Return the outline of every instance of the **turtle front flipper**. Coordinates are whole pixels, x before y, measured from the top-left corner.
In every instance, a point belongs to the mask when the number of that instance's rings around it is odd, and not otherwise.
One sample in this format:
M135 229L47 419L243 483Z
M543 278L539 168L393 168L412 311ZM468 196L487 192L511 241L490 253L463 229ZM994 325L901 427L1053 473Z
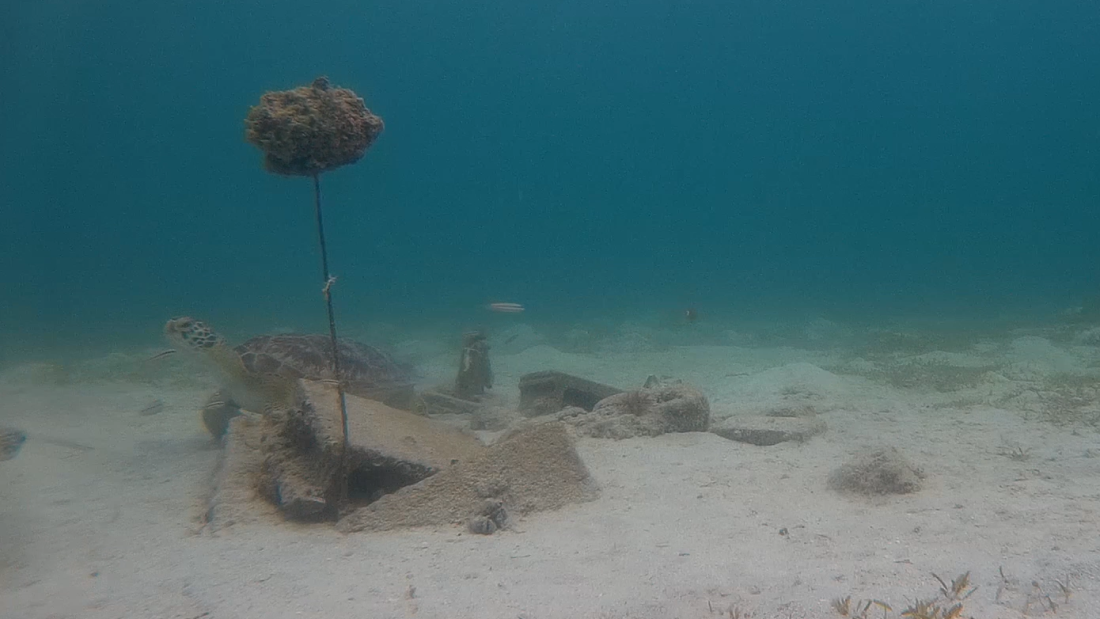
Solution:
M209 397L201 410L202 421L205 427L212 436L219 439L226 433L230 420L241 414L239 406L223 391L217 391Z

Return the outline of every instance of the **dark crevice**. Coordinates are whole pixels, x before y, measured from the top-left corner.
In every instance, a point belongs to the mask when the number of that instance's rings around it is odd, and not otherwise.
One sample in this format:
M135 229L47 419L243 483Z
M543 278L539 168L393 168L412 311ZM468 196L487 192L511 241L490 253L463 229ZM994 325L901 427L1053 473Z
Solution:
M348 477L348 501L357 506L362 506L372 503L385 495L396 491L406 486L414 484L429 476L433 471L426 469L397 465L380 465L376 463L362 463L352 469Z

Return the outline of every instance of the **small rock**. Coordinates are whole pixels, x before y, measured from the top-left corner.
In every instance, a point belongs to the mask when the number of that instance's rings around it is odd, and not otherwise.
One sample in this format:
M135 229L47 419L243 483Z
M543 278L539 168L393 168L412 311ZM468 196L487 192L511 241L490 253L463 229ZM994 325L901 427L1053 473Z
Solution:
M473 516L468 523L468 529L471 533L483 535L490 535L496 532L497 526L494 521L487 517L483 516Z
M730 417L718 423L710 429L711 432L730 440L761 446L769 446L789 441L803 442L825 431L827 427L825 422L815 417L797 417L762 415Z
M503 502L498 499L486 499L476 514L472 516L468 523L468 530L472 533L484 535L490 535L507 526L508 520L508 515Z
M664 433L706 431L710 420L710 406L704 395L692 386L685 384L671 384L652 389L642 389L613 395L602 400L587 414L576 414L575 410L562 411L559 418L577 428L579 433L592 437L620 439L642 436L658 436Z

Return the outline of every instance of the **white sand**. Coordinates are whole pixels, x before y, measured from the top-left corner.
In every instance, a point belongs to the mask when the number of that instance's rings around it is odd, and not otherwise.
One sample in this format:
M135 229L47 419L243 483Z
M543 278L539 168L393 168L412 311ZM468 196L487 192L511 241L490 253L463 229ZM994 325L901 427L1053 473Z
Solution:
M985 343L966 352L922 354L919 361L992 369L973 387L947 393L891 387L882 369L913 360L897 354L870 361L794 348L682 347L663 351L566 354L543 343L495 357L499 398L514 403L518 376L551 367L624 387L640 384L650 372L677 376L698 385L711 400L714 417L756 413L781 404L811 404L830 428L809 443L756 447L701 433L619 441L583 439L578 449L603 490L598 501L521 519L515 529L484 538L453 528L342 536L326 526L248 525L210 534L199 523L218 451L204 435L195 412L208 392L202 382L83 380L56 385L43 369L11 369L0 383L0 424L20 426L31 435L21 455L0 465L0 618L417 617L432 618L728 617L731 609L755 618L836 617L829 600L846 596L887 600L897 613L916 597L931 598L939 588L932 571L948 580L968 570L979 589L967 600L965 615L989 619L1028 616L1100 617L1100 436L1087 422L1058 427L1040 418L1056 404L1087 415L1096 404L1095 390L1055 389L1053 379L1067 372L1085 376L1100 354L1096 348L1028 336ZM824 486L830 471L866 445L895 445L928 474L922 492L874 500L839 496ZM423 366L429 381L447 376L457 356L444 353ZM137 411L156 397L167 407L152 417ZM1067 603L1056 582L1068 579L1072 595ZM869 379L838 372L840 367L862 371ZM64 446L58 440L84 443L90 450ZM1058 606L1051 613L1040 589Z

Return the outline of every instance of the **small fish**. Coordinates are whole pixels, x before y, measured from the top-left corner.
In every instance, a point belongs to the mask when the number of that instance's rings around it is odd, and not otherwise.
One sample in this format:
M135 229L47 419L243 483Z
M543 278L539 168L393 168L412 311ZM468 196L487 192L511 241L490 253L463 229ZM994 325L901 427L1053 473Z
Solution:
M525 309L523 305L516 303L498 302L500 303L492 303L486 306L488 310L501 313L521 313L525 311Z
M148 362L152 362L169 356L178 352L174 349L168 349L153 356L146 361Z
M141 409L138 413L142 416L149 416L157 414L163 411L165 407L164 402L160 399L156 399Z
M685 317L688 323L694 323L698 318L698 314L695 308L689 308L685 310Z
M7 460L14 458L19 452L27 438L25 433L17 429L11 428L0 427L0 461Z

